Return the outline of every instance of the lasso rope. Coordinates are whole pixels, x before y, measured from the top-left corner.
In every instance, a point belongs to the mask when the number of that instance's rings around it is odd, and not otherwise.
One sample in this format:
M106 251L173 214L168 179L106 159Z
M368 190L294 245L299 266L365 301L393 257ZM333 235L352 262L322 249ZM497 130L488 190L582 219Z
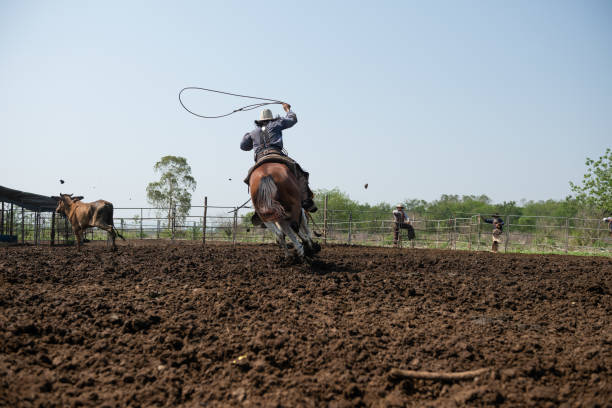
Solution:
M228 116L237 112L243 111L247 111L259 108L263 106L275 104L283 104L283 102L277 100L265 98L236 94L227 92L204 88L196 87L185 87L180 91L178 95L180 104L185 110L194 115L201 118L205 118L209 119L220 118ZM226 114L215 116L207 116L196 113L187 108L183 102L181 98L182 93L187 90L197 90L218 93L233 96L244 98L260 100L269 102L256 103L244 106Z

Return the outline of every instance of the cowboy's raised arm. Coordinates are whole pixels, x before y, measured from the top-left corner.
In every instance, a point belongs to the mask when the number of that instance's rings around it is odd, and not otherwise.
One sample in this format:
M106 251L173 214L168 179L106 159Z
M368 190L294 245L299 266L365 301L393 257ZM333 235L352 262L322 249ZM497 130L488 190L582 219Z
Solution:
M241 150L246 151L252 150L253 148L253 141L251 136L251 132L245 134L241 142L240 146Z
M291 112L291 107L288 103L283 103L283 108L287 113L286 117L285 118L281 118L281 126L283 130L291 127L297 123L297 118L296 114L292 111Z

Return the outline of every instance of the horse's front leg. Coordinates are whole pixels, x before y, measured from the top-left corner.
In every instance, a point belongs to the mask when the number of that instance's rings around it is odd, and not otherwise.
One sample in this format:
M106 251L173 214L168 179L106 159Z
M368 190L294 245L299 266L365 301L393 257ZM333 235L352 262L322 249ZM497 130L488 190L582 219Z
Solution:
M315 242L312 238L311 232L307 224L307 218L305 213L302 208L302 218L299 229L298 234L304 244L312 254L319 252L321 249L320 245Z

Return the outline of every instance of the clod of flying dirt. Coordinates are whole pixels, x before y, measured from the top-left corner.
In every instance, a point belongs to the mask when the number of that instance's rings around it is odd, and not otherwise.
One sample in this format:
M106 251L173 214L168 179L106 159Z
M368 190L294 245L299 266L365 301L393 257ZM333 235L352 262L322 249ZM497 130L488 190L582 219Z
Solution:
M114 324L118 324L118 325L122 324L122 320L118 314L114 313L113 313L109 315L109 321Z
M240 402L244 401L246 397L246 390L242 387L240 387L232 391L232 397L233 397Z
M233 363L234 365L242 370L246 371L250 369L251 367L250 363L247 357L247 355L244 355L240 356L236 359L232 361L232 365Z

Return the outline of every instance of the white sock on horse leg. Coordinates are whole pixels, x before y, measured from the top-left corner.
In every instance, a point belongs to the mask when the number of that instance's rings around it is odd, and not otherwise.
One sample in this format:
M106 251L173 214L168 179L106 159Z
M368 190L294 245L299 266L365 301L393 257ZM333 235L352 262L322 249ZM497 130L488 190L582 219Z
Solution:
M277 224L280 228L291 241L294 245L294 248L300 257L304 257L304 249L302 244L300 243L298 238L291 227L288 221L282 221L281 222L277 222Z
M274 232L276 236L277 243L279 244L284 251L286 257L289 257L289 251L287 247L285 239L285 235L281 229L277 226L277 223L273 222L264 222L267 228Z

